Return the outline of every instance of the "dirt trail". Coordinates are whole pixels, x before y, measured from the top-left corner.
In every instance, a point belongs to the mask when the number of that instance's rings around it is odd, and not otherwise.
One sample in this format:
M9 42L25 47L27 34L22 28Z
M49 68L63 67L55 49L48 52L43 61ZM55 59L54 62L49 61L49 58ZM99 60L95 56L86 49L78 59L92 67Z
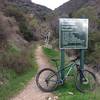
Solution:
M33 78L29 83L24 90L23 90L15 97L10 100L49 100L46 98L54 96L50 93L45 93L39 90L37 86L36 85L35 78ZM40 70L46 67L50 67L50 63L49 65L48 60L45 56L42 51L42 47L40 46L39 45L35 52L36 60L38 64L39 68L39 70Z

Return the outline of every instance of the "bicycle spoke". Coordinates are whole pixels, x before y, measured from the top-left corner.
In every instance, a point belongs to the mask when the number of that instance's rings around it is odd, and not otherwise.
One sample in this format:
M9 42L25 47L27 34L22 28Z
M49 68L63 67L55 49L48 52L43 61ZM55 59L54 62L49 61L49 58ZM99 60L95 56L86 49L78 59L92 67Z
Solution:
M39 73L39 74L37 78L37 83L38 87L44 91L50 91L54 89L55 87L56 89L57 83L58 78L56 74L53 70L49 69L45 69L43 70Z

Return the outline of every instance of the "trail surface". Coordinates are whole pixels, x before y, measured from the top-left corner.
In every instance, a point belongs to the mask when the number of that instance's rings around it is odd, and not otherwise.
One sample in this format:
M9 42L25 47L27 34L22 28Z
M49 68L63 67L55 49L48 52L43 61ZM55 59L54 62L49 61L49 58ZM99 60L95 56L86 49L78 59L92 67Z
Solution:
M36 85L35 78L33 78L28 84L26 87L27 88L23 88L25 89L21 91L20 92L18 95L11 99L12 100L48 100L49 97L53 97L53 94L49 93L45 93L41 91L40 91ZM48 67L49 69L50 65L48 62L48 60L44 54L42 50L42 47L40 46L39 45L35 52L35 55L37 63L39 67L39 70L44 69L42 68Z

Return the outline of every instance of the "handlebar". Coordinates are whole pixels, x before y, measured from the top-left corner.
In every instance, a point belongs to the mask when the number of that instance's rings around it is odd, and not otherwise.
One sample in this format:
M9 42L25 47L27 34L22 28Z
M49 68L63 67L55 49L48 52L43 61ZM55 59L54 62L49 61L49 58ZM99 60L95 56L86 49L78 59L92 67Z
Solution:
M51 60L55 62L60 61L60 59L56 58L51 58ZM80 56L75 57L77 58L71 60L71 62L75 62L76 60L80 59Z

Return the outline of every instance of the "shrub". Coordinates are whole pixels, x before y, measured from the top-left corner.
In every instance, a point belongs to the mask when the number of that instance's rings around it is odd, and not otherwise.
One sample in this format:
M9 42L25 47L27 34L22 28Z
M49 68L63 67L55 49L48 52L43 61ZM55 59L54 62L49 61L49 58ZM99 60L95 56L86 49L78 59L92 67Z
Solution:
M11 45L7 47L9 48L1 54L0 55L0 66L10 68L14 70L16 70L14 71L20 74L23 73L29 69L30 69L31 66L32 68L32 62L30 62L31 57L30 54L31 51L27 49L27 51L25 50L17 50L19 49L15 46Z
M0 11L0 49L4 47L6 43L6 39L7 37L4 31L5 30L2 24L3 24L2 19L3 21L3 15Z
M1 34L0 32L0 49L6 48L5 47L7 42L6 39L6 35L5 34Z
M7 16L14 17L18 23L20 30L20 31L25 39L28 41L34 40L33 39L33 34L31 30L31 28L30 28L25 16L25 13L22 12L21 9L15 6L9 6L6 8L6 12L5 12Z

